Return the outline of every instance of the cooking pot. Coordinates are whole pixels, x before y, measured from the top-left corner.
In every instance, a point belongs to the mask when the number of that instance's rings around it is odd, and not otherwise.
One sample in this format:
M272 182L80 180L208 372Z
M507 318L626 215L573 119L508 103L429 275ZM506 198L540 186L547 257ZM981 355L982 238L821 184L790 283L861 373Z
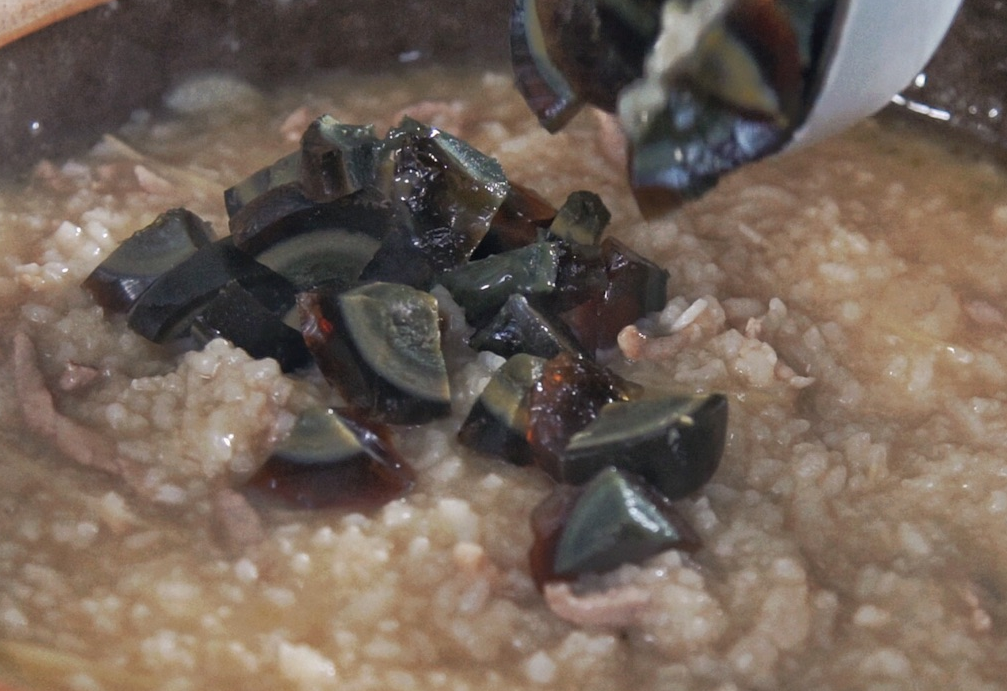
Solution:
M16 175L42 158L61 159L86 149L103 133L118 127L137 108L158 109L163 92L190 74L211 68L231 71L263 87L319 69L382 70L394 65L438 63L501 67L507 63L509 0L459 0L446 4L406 0L252 0L119 0L76 15L0 48L0 174ZM923 74L882 115L886 118L919 123L945 138L980 144L983 150L1007 158L1007 4L999 0L966 0L944 44Z

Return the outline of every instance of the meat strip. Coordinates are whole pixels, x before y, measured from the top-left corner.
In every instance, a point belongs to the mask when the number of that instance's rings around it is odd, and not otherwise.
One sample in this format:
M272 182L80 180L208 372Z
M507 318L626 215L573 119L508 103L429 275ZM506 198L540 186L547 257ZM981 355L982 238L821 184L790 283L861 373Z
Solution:
M110 440L58 412L55 408L52 395L46 386L41 372L38 367L36 351L29 337L22 332L16 332L13 341L14 348L13 355L15 386L21 406L22 414L28 429L51 441L59 451L78 464L122 476L124 475L115 444Z
M225 548L234 553L243 553L247 548L262 542L267 536L259 515L242 494L230 488L224 488L215 493L212 502L214 525Z
M547 583L544 588L545 601L554 614L567 621L583 627L622 628L636 625L650 601L650 595L645 589L635 586L622 586L598 592L593 592L582 595L575 594L569 583Z

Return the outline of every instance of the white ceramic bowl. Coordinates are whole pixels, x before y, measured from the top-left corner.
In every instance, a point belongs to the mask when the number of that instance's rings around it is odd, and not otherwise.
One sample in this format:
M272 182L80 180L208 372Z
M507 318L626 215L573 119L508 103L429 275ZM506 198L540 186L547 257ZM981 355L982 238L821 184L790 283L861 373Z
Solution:
M961 4L960 0L839 0L835 27L826 47L827 68L817 97L804 123L795 133L789 148L795 148L827 137L880 110L920 72L940 44Z

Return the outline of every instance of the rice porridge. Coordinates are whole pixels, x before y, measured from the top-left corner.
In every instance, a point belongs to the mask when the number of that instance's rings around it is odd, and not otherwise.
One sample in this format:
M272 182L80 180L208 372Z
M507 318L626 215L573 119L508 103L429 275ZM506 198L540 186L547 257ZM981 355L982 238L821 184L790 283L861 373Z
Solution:
M27 181L0 196L2 334L0 375L0 679L21 689L597 689L1003 689L1007 676L1007 315L1007 271L1007 177L997 169L871 122L812 149L749 167L676 215L642 221L625 182L623 152L610 120L585 112L560 135L541 130L505 75L433 72L368 79L339 75L267 96L225 77L171 94L163 117L141 113L83 158L38 164ZM597 577L591 588L633 602L618 627L557 616L568 603L544 601L528 574L531 511L550 490L546 476L476 454L455 442L458 426L497 363L447 336L454 363L452 417L420 427L397 427L399 449L418 472L414 491L370 514L257 507L247 534L235 529L233 482L253 472L299 411L334 397L320 376L290 377L220 340L184 355L147 342L96 306L79 284L111 249L166 208L186 206L226 233L222 190L295 148L303 127L321 113L385 130L405 113L459 136L499 160L509 178L559 204L572 190L595 190L613 213L608 232L669 271L669 301L663 310L624 330L607 364L632 381L692 392L725 392L731 406L726 452L711 483L678 504L701 538L702 548L688 556L675 551Z

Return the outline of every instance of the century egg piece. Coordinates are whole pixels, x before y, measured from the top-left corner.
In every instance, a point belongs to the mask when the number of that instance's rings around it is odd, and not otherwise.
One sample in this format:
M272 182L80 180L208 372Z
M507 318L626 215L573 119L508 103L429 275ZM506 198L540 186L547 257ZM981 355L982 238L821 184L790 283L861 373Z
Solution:
M301 151L298 150L281 158L273 163L259 170L240 182L224 191L225 208L229 217L235 216L244 205L268 191L281 186L300 181L301 171Z
M541 239L544 229L549 226L556 214L556 209L544 198L533 190L512 181L509 185L507 195L491 222L490 228L472 255L472 259L480 259L490 255L522 247Z
M441 348L437 301L432 295L405 285L378 282L364 285L345 292L325 288L301 294L298 298L304 339L326 379L339 390L349 404L378 420L401 424L420 424L450 413L450 393L446 366Z
M396 128L392 128L384 140L377 185L392 202L400 225L410 230L412 243L437 272L449 269L467 260L486 235L493 220L507 196L509 184L498 162L459 139L435 128L423 125L407 117Z
M611 214L598 195L588 191L575 191L569 195L562 207L557 212L548 229L551 235L570 242L591 245L598 243L611 218Z
M491 320L472 334L467 343L474 349L489 351L508 358L520 352L544 358L552 358L563 352L587 355L564 323L531 303L525 295L512 294Z
M616 109L618 93L643 73L643 61L660 28L660 10L656 2L572 0L517 0L511 21L511 55L518 88L545 128L555 132L572 118L585 102L612 111Z
M539 586L553 580L572 580L583 574L608 572L626 563L640 563L668 549L691 551L698 549L700 542L695 532L664 496L657 492L641 479L614 467L606 467L581 489L561 484L532 514L532 527L535 538L531 552L532 576Z
M204 307L232 280L251 292L264 307L278 314L284 314L294 305L296 292L294 286L283 277L235 247L229 236L203 247L161 275L141 294L128 313L128 326L149 340L160 343L187 336L193 321Z
M298 509L337 508L361 511L375 509L406 494L414 484L415 474L391 444L389 431L328 409L311 409L299 415L289 435L277 444L267 460L247 482L250 488L279 498Z
M223 338L244 350L254 358L273 358L278 362L282 370L287 372L307 366L312 362L311 354L307 349L300 331L286 322L283 315L267 308L253 293L242 286L239 282L232 280L201 310L191 327L191 333L198 344L203 345L216 338Z
M376 174L377 154L381 142L375 135L373 126L345 125L324 114L311 123L302 136L300 149L261 169L224 192L225 205L229 217L234 217L245 205L269 191L290 184L297 184L312 201L326 202L353 193L373 183Z
M559 580L574 580L570 577L562 578L558 577L555 570L555 557L557 545L563 533L563 529L576 502L583 493L583 487L561 484L556 484L547 496L533 509L530 520L533 537L532 545L529 551L529 565L532 578L540 590L548 582Z
M532 452L528 441L529 413L528 401L531 388L540 379L545 360L531 355L517 354L507 360L493 375L477 399L458 433L459 441L466 446L486 454L497 456L516 465L529 465L532 461Z
M230 228L235 245L290 280L302 291L333 281L345 287L354 283L380 246L382 240L393 228L392 217L387 201L373 189L365 189L322 203L308 197L300 184L292 183L273 188L246 203L230 220Z
M640 387L623 379L610 370L583 356L564 352L544 363L542 375L532 388L529 397L529 411L530 419L528 435L533 451L534 464L555 479L561 480L562 454L572 436L594 420L603 406L614 401L628 400L638 394Z
M609 348L616 344L618 333L625 327L651 312L662 309L666 303L668 272L639 255L614 238L606 238L601 242L600 257L604 267L604 285L587 290L588 295L586 299L562 313L561 318L570 328L575 337L588 352Z
M329 115L323 115L312 123L303 134L301 141L301 183L307 196L319 202L331 201L357 191L374 182L380 141L375 134L373 126L349 125L342 124Z
M558 242L537 242L521 248L493 255L483 259L469 262L441 275L437 280L448 289L454 299L464 310L469 323L477 326L483 324L507 302L508 298L515 294L531 296L549 294L556 289L561 252Z
M557 315L591 299L596 299L603 294L608 284L604 258L600 246L590 245L559 240L558 244L561 249L561 255L556 289L547 299L550 310Z
M178 208L163 212L150 224L134 233L101 262L81 285L91 293L97 303L107 310L123 313L127 312L141 295L157 278L189 257L199 249L211 243L214 238L210 225L186 209Z
M572 436L561 455L560 481L577 485L587 482L605 467L611 465L638 475L669 499L674 500L687 496L704 485L716 471L725 446L728 411L727 399L721 394L689 396L672 395L659 398L614 402L602 407L596 418Z
M359 278L360 282L391 282L410 286L424 291L432 289L437 271L429 258L414 241L413 233L408 227L400 225L394 228L383 240L368 263L361 270Z
M700 195L712 187L719 177L740 165L779 151L803 117L804 76L802 72L800 45L788 4L815 4L739 0L714 19L695 19L697 12L666 2L664 23L697 21L700 26L687 57L675 56L659 67L656 59L645 77L620 95L620 114L631 143L630 179L644 207L674 205ZM655 98L655 89L663 89L662 98Z

